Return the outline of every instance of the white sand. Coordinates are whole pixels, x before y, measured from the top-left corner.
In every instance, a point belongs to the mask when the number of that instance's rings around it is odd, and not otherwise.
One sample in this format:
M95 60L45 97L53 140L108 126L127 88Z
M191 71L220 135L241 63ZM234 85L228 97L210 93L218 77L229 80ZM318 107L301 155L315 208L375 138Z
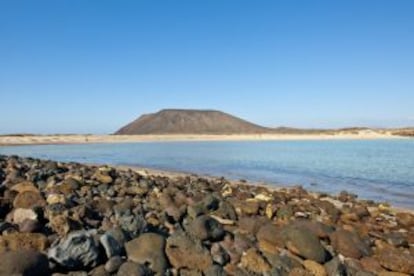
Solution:
M9 145L54 144L74 144L97 143L111 143L134 142L167 141L226 141L283 140L323 140L346 139L405 139L402 137L394 136L387 132L363 131L356 133L344 133L340 132L333 134L299 134L295 135L289 134L257 134L235 135L194 135L190 134L172 135L76 135L52 135L18 136L0 136L0 145Z

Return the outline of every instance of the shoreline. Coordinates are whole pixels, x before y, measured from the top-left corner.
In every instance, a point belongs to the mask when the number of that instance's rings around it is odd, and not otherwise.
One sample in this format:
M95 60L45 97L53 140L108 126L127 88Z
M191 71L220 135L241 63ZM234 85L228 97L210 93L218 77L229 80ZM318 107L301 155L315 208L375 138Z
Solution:
M307 193L308 193L315 197L319 197L321 194L328 198L334 198L338 196L338 194L329 193L320 191L312 191L307 188L303 188L301 184L283 186L283 184L278 184L268 183L261 181L256 181L241 179L233 179L222 176L217 176L183 171L179 171L159 169L140 166L126 165L115 165L94 163L89 165L88 163L84 165L98 166L96 167L107 166L124 171L131 170L143 175L151 177L158 176L170 178L174 178L197 177L206 179L212 181L216 181L224 178L231 185L237 187L238 185L256 187L264 188L275 192L287 190L293 190L299 187L305 189ZM400 212L405 212L414 214L414 208L400 206L387 202L380 202L357 197L357 201L370 201L387 206L391 212L397 213ZM357 194L350 191L344 190L344 192L352 194Z
M127 143L150 142L171 142L206 141L273 141L316 140L366 140L389 139L411 139L408 137L393 135L389 133L367 132L359 132L355 134L345 133L323 134L251 134L241 135L237 134L231 135L193 135L189 134L171 135L80 135L76 134L72 135L28 135L24 136L14 135L8 135L0 136L0 146L40 145L92 144L103 143Z

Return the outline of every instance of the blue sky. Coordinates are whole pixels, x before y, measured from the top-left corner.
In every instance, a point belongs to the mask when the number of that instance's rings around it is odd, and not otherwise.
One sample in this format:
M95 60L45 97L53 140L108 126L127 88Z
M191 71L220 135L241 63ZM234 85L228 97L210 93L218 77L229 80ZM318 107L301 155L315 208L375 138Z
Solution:
M0 0L0 133L21 132L48 133L104 133L111 132L142 114L165 108L193 108L218 109L267 126L324 127L342 127L355 125L386 126L414 125L414 1L246 1L242 0L168 1L90 1L76 0L30 1Z

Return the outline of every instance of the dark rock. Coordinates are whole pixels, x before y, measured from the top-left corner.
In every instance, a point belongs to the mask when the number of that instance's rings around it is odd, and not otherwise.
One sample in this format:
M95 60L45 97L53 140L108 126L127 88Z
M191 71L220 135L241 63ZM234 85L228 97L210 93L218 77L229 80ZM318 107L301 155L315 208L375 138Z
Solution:
M100 237L100 242L104 249L107 257L110 258L114 256L119 256L124 255L125 251L124 246L125 241L126 243L126 238L124 232L119 228L115 228L108 230L105 234Z
M210 266L204 273L205 276L225 276L226 274L222 266L216 265L212 265L214 266Z
M371 250L369 246L365 244L357 234L343 229L339 229L330 235L331 243L335 250L341 254L347 257L358 259L364 256L368 256L371 254Z
M93 269L88 273L87 274L87 275L94 276L110 276L111 274L105 270L105 266L103 265L99 265L101 266L98 266Z
M66 269L71 269L69 270L88 268L96 266L100 260L100 255L99 246L92 236L92 232L84 231L71 232L67 237L63 239L57 244L50 248L48 252L48 256L51 261Z
M7 275L40 276L46 276L51 274L47 257L39 252L28 250L19 250L15 251L0 253L1 266L0 264L0 275Z
M165 248L165 239L163 236L153 233L144 233L137 238L126 243L125 246L126 252L129 260L144 265L148 265L150 269L160 275L164 275L168 265L168 263L164 252Z
M106 271L110 273L114 273L117 272L120 267L123 263L124 262L122 258L119 256L115 256L113 257L112 257L106 262L104 267Z
M328 275L330 275L347 276L347 273L345 265L342 262L339 258L340 257L334 257L333 259L328 262L324 264L324 266Z
M285 243L286 247L292 252L307 259L313 260L319 263L325 262L328 256L327 252L321 244L317 236L305 228L303 227L289 226L284 229Z
M224 265L228 263L230 261L230 257L220 244L216 243L213 243L210 250L212 258L214 262L220 265Z
M188 228L188 232L194 237L203 241L207 240L214 241L220 240L224 235L224 231L222 225L214 219L208 216L204 215L196 218L192 221Z

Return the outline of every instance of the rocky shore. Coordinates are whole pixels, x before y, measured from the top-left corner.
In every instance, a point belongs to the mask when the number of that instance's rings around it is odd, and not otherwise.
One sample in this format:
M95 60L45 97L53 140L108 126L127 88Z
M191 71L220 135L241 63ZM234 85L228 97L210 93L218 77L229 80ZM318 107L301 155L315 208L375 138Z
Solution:
M140 174L132 170L124 170L103 166L89 166L76 163L63 163L11 156L0 156L0 275L239 275L384 275L414 275L414 215L409 212L396 212L385 204L359 200L352 194L343 191L338 196L310 193L300 187L273 190L263 187L231 182L223 178L207 179L192 175L173 177Z

